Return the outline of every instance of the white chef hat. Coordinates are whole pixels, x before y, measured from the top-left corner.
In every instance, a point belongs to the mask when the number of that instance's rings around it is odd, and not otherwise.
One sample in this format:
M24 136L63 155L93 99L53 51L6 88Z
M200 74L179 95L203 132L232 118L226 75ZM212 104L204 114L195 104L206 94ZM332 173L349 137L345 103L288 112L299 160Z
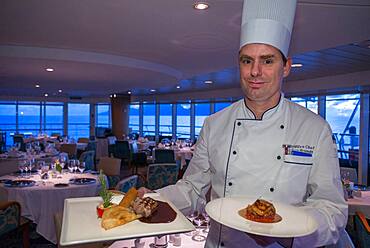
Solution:
M254 43L261 43L271 45L278 49L287 57L288 53L292 29L293 27L296 4L297 0L244 0L241 29L240 50L244 45Z

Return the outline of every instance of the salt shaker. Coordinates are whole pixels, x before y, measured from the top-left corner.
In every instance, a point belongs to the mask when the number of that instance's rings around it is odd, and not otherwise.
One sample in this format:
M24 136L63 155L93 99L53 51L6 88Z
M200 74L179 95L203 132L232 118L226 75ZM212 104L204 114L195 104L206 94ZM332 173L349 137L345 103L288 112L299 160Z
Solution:
M159 248L163 248L167 247L168 244L167 235L163 235L165 236L155 236L154 239L154 247Z

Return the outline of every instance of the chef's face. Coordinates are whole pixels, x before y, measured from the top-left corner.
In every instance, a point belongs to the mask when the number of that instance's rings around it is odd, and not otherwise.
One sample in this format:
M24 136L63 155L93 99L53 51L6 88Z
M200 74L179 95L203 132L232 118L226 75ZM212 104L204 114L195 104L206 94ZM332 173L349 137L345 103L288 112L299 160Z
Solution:
M282 82L284 77L288 76L291 66L291 61L290 57L285 64L284 64L282 55L279 50L269 45L256 43L246 45L240 50L239 59L241 85L247 101L256 102L269 105L275 105L279 101Z

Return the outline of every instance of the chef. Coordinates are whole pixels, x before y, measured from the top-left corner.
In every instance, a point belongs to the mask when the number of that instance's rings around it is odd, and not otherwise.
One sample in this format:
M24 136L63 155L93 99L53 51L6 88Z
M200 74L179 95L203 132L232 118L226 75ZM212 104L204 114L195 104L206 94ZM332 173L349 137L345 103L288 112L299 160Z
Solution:
M194 211L209 189L211 199L236 196L244 196L256 199L260 198L297 206L311 215L318 224L318 229L311 235L294 239L292 247L317 247L336 243L347 222L347 205L343 196L336 148L332 141L332 132L327 122L319 116L285 98L281 90L283 78L287 77L290 71L292 61L288 56L288 52L296 5L296 0L244 0L239 56L240 78L244 98L228 107L208 117L205 121L198 139L193 157L183 179L173 185L157 190L185 213ZM262 245L277 246L276 240L260 237L230 228L213 220L205 247L258 247Z

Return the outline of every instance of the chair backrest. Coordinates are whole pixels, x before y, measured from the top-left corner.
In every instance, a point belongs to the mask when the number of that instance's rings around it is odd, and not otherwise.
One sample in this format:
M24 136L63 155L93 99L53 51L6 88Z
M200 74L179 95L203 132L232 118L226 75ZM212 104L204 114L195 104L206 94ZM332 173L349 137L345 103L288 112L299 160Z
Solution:
M136 141L135 141L131 143L132 153L137 153L138 151L138 146Z
M89 138L81 137L82 138L78 138L77 143L89 143Z
M148 166L147 175L147 188L154 190L168 185L175 184L177 180L179 171L179 166L175 163L162 163L158 164L151 164Z
M106 157L101 157L97 166L98 171L99 170L103 170L104 174L108 176L120 175L120 170L121 160L116 158Z
M114 153L114 157L122 159L129 159L130 157L130 153L129 142L127 141L117 140L115 143Z
M174 150L170 149L155 149L154 154L155 158L155 163L175 163L175 157Z
M340 170L341 178L347 179L351 181L352 182L357 183L358 179L357 172L355 168L345 167L340 167Z
M369 247L370 241L370 228L369 221L362 212L356 212L355 216L354 217L354 222L356 234L356 239L359 247L364 248Z
M86 151L82 153L79 159L81 163L82 162L85 162L85 170L94 170L95 168L95 163L94 158L95 152L93 151Z
M96 142L96 158L97 160L101 158L102 157L107 157L109 156L108 149L108 139L106 138L98 138Z
M129 189L133 187L137 188L138 186L138 180L139 176L137 175L132 175L130 176L125 178L119 181L116 186L115 189L126 193Z
M69 158L75 158L77 154L77 144L63 144L65 143L61 144L60 148L59 149L60 152L64 152L68 154Z
M19 203L14 201L5 201L7 202L2 202L0 205L0 236L16 229L20 226L20 219L21 207Z

